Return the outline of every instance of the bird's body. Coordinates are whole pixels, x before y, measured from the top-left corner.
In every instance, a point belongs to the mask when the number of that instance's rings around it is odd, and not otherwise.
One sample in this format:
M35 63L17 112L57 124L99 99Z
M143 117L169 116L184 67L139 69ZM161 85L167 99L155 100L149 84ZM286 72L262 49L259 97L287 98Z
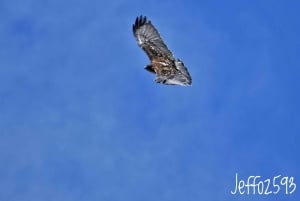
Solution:
M171 51L167 47L163 41L155 27L152 25L151 21L147 21L146 17L141 16L136 18L135 24L133 24L133 33L137 40L139 46L145 51L149 58L152 63L148 65L144 68L148 71L156 74L155 81L158 83L184 86L191 85L192 80L190 75L187 69L182 61L178 59L175 59Z

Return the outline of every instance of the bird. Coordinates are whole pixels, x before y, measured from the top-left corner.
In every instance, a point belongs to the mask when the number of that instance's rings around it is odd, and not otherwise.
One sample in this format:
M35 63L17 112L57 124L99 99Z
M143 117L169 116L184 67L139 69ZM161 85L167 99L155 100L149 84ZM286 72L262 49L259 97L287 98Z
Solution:
M169 85L190 86L192 83L192 79L190 74L188 70L181 59L176 59L171 51L170 51L157 30L150 20L148 20L146 16L141 15L136 18L135 22L132 26L133 34L136 39L138 46L142 48L150 59L150 64L146 65L145 70L150 72L156 74L155 81L157 83Z

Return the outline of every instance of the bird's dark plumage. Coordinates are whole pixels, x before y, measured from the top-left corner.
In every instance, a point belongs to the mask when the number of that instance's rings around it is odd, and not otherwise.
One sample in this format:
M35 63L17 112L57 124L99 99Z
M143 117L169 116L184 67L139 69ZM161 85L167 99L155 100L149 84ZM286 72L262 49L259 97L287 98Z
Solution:
M156 74L156 78L155 81L163 84L180 85L184 86L191 85L192 80L190 75L187 69L182 61L178 59L175 59L172 53L165 44L156 28L152 24L145 16L141 16L136 18L135 22L133 25L133 33L136 39L139 46L145 51L149 58L152 63L148 65L144 68L148 71Z

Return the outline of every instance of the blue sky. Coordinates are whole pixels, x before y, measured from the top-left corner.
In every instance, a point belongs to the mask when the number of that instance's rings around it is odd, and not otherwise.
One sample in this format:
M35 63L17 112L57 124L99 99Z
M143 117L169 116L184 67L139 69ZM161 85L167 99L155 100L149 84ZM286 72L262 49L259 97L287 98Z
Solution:
M300 185L299 135L300 131L300 86L299 75L300 29L299 14L300 4L296 1L187 1L94 1L5 0L0 3L0 200L15 201L54 200L75 201L86 200L117 201L162 200L166 201L231 200L299 200L299 188L292 195L285 195L283 186L278 195L231 195L230 191L234 189L236 172L243 179L253 175L268 179L281 175L295 178L295 183ZM146 15L158 29L174 55L184 61L193 78L193 87L183 87L159 85L154 82L154 76L143 69L149 62L143 51L138 48L131 29L136 16L141 14Z

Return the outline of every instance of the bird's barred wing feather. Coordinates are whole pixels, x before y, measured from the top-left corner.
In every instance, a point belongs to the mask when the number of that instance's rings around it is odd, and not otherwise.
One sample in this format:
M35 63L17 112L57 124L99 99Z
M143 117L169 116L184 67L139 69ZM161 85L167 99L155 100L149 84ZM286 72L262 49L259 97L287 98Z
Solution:
M149 58L151 60L156 57L165 57L169 59L173 60L173 55L161 38L159 33L156 28L152 25L151 21L150 20L149 22L145 16L141 16L136 18L135 24L133 24L133 31L134 35L136 38L139 46L145 51Z
M174 78L174 80L180 81L178 82L183 84L181 85L191 85L192 81L192 79L187 69L184 64L181 60L177 59L175 62L175 65L177 69L178 69L180 73L178 73Z
M188 78L189 81L187 82L191 82L191 77L187 69L184 64L181 60L177 59L175 62L175 65L178 70L184 75L184 77Z

